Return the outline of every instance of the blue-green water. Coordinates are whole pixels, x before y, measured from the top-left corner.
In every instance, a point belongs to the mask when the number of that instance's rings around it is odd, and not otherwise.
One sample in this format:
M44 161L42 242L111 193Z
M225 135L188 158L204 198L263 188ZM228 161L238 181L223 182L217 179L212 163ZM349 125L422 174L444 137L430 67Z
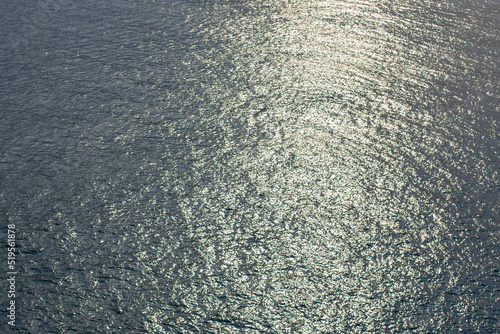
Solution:
M500 3L496 1L316 1L218 0L208 1L100 0L78 1L8 1L1 12L0 61L0 215L5 241L8 223L16 225L16 327L8 326L6 279L2 285L0 326L7 333L492 333L500 332L499 185L499 101ZM7 275L7 254L4 250L2 272Z

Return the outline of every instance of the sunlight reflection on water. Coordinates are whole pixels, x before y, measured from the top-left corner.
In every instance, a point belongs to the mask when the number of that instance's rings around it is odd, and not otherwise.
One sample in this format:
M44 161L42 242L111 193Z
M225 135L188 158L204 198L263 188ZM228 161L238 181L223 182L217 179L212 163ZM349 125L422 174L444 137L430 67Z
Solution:
M96 2L62 5L39 28L39 37L18 58L5 58L11 84L2 100L11 112L0 125L17 129L2 135L6 176L2 193L2 213L22 228L24 293L19 315L22 329L33 332L65 331L69 327L80 332L223 333L324 333L493 331L498 328L498 193L498 15L499 6L492 1L448 1L435 4L422 1L184 1Z

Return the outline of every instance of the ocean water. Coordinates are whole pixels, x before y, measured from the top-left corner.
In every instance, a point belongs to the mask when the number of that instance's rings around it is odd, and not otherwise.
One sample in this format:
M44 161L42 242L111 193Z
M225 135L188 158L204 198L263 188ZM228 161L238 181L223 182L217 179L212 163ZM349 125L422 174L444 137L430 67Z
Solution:
M0 218L4 243L0 321L2 333L500 333L499 181L500 7L499 0L326 0L157 0L75 1L53 0L4 1L0 15ZM15 328L8 323L7 226L16 225Z

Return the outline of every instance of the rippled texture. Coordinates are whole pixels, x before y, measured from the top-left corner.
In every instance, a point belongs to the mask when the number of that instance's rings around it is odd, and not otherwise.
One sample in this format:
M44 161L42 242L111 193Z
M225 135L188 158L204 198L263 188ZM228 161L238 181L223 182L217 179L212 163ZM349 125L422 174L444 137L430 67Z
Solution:
M492 0L400 1L239 0L227 1L96 0L63 2L10 1L2 15L1 59L0 208L2 224L17 224L20 262L17 332L34 333L265 333L500 332L499 189L499 91L500 3Z

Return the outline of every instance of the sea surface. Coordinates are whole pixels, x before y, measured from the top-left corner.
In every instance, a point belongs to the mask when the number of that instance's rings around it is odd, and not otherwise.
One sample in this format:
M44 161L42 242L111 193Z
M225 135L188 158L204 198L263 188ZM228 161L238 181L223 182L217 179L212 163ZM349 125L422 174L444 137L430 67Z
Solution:
M500 333L500 304L500 0L81 0L4 0L0 15L0 216L2 234L0 313L1 333ZM8 324L7 226L15 226L16 314L15 327Z

